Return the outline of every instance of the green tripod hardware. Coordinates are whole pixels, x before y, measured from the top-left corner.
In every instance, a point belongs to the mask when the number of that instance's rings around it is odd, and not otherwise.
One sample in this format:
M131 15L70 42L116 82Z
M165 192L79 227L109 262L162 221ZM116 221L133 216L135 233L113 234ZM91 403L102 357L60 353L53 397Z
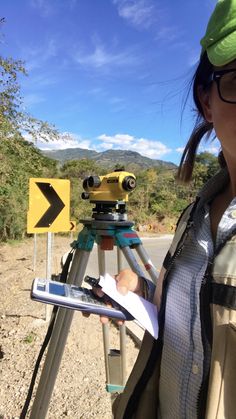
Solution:
M93 219L80 221L84 226L77 239L73 244L74 254L67 280L68 283L80 286L83 281L91 252L95 243L97 244L98 252L98 261L99 275L104 275L106 272L105 259L105 252L117 247L117 267L118 271L122 269L121 255L123 254L132 270L136 272L139 276L144 276L144 273L133 253L135 249L143 265L153 281L156 282L158 274L148 256L137 233L132 229L133 223L125 220L124 204L123 200L119 206L116 200L115 211L111 211L111 203L108 204L103 202L96 203ZM32 409L30 419L42 419L46 417L47 412L55 381L62 357L73 316L73 311L59 308L53 329L48 349ZM109 327L106 323L103 327L103 334L104 352L106 376L106 390L112 393L119 392L123 390L126 380L126 347L125 343L126 333L125 325L120 326L120 351L114 351L109 349ZM108 181L112 177L108 175Z

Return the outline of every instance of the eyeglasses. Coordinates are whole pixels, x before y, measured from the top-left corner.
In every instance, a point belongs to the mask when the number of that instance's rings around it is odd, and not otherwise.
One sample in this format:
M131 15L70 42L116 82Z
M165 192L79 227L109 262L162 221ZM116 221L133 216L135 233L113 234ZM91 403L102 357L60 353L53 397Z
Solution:
M236 69L228 69L224 70L214 71L212 75L212 82L213 80L216 82L219 96L220 97L222 101L233 104L236 104Z

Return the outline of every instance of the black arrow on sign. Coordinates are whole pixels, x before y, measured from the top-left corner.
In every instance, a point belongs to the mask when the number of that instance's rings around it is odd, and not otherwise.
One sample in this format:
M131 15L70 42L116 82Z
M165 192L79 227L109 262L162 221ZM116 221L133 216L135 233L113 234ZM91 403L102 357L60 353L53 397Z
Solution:
M75 224L71 221L70 220L71 228L70 226L70 231L74 229L73 228L75 227Z
M41 227L48 228L54 221L65 206L65 205L58 195L55 190L50 183L38 182L36 182L37 185L50 204L50 206L35 226L35 228L39 228Z

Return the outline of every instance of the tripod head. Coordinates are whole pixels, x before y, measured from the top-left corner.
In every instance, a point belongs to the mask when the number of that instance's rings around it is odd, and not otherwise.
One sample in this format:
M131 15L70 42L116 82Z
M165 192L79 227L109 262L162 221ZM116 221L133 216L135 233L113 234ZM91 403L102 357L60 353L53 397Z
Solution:
M126 208L126 204L128 201L128 194L134 190L136 186L136 177L131 173L119 169L104 176L90 176L85 178L83 182L83 187L85 191L81 194L82 199L89 199L90 202L95 204L92 217L97 220L120 221L124 221L127 219Z

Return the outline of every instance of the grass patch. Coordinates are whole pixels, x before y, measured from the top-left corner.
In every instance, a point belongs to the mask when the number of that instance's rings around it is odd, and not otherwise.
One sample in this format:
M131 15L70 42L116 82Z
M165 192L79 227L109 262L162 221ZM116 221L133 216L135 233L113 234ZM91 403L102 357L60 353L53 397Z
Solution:
M24 343L29 344L30 344L35 341L37 336L36 333L35 334L32 330L23 340Z

